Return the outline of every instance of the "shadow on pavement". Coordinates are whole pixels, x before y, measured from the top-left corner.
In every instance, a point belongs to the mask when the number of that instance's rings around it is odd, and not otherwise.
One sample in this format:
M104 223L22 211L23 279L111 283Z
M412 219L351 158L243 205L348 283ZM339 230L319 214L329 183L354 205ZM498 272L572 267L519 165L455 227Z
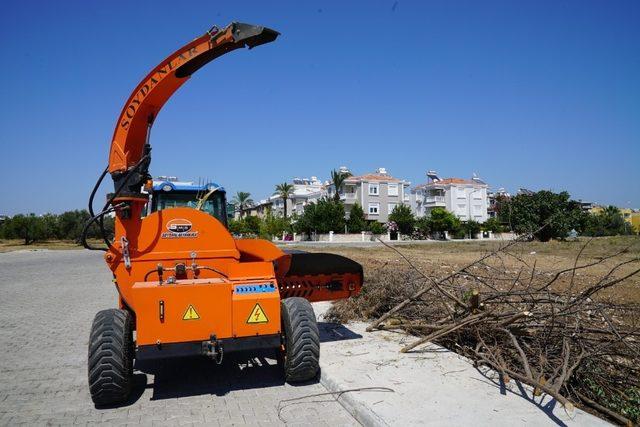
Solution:
M344 340L361 339L362 335L356 333L349 329L345 326L341 324L336 323L322 322L318 322L318 326L320 335L320 343L339 341Z
M525 388L522 383L513 379L518 389L517 391L507 387L502 378L497 378L494 376L490 376L490 373L496 374L495 372L490 370L486 371L476 368L477 371L486 379L485 383L490 384L499 389L500 394L505 395L510 393L523 399L538 407L544 414L548 416L551 421L557 425L562 427L566 427L568 425L554 414L557 403L556 400L545 394L544 394L537 400L532 396L530 391Z
M156 400L202 395L210 395L223 396L234 390L243 390L281 386L284 384L283 367L277 362L275 349L232 353L225 355L222 364L218 365L213 361L203 357L192 357L139 361L135 361L134 383L130 399L118 406L123 407L135 404L142 396L146 389L152 389L153 393L151 399ZM341 324L318 322L321 343L343 340L359 339L363 337ZM318 378L311 381L292 385L301 386L318 383Z
M140 372L137 376L154 375L153 383L141 382L142 392L137 389L139 384L135 385L134 395L138 394L138 399L146 387L153 390L152 400L167 399L181 397L201 395L212 395L223 396L234 390L261 388L279 386L285 384L281 366L276 362L274 349L261 351L232 353L224 356L223 362L219 365L213 361L203 357L190 357L136 362L135 369Z

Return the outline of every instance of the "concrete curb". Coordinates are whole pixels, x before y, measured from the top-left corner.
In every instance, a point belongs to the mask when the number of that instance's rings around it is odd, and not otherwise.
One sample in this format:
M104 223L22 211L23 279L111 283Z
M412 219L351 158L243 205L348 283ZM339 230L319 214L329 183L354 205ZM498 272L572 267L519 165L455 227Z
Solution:
M336 399L362 426L388 427L389 425L367 406L363 402L359 401L355 395L356 392L348 392L336 397ZM338 392L349 389L350 387L340 383L338 379L327 374L321 369L320 382L329 392Z

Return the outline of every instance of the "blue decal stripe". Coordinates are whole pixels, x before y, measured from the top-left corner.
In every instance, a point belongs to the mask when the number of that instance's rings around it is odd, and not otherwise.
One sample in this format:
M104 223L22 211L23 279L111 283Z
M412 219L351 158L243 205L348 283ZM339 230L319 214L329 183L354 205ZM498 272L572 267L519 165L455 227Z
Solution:
M238 294L268 293L275 292L275 285L272 283L267 283L263 284L257 284L235 285L234 288L234 292Z

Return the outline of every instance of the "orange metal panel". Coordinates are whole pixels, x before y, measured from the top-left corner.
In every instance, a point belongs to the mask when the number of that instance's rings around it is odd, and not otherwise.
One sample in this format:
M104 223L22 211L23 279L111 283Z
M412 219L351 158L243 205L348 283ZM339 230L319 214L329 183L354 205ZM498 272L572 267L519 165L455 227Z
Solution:
M232 299L233 305L233 336L237 337L273 334L280 333L281 326L280 315L280 295L275 281L252 282L245 284L238 284L233 286L234 290ZM244 293L248 288L249 292ZM256 288L259 290L251 291Z
M219 338L226 338L232 336L231 283L218 279L179 280L177 284L165 285L159 285L155 282L143 282L137 283L133 286L131 303L136 314L137 330L136 340L138 345L143 345L208 340L213 333ZM191 305L197 314L197 320L190 316L189 320L182 320ZM163 314L161 304L165 306Z

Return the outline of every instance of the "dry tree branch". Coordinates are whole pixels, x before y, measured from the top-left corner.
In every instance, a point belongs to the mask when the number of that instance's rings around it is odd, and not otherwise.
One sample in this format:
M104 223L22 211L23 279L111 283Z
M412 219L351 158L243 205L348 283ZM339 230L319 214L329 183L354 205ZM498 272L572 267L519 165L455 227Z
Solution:
M406 352L428 342L434 342L497 371L506 383L511 378L533 387L535 396L546 393L568 408L572 408L571 401L587 403L601 414L618 422L628 419L614 412L614 407L589 387L597 387L601 392L631 402L628 392L630 387L640 391L640 331L638 326L640 305L602 297L603 291L614 288L640 274L640 269L634 265L640 258L622 256L630 246L592 260L583 261L592 239L581 245L569 267L545 271L537 260L527 266L522 258L508 253L520 240L515 240L482 255L476 260L440 278L423 272L414 260L397 248L382 242L384 246L398 254L408 265L407 271L417 274L424 281L421 287L413 276L390 273L384 276L395 284L387 290L385 281L378 282L375 293L368 292L365 299L368 315L377 319L367 329L397 330L416 336L415 340L400 350ZM592 399L601 409L585 400Z

